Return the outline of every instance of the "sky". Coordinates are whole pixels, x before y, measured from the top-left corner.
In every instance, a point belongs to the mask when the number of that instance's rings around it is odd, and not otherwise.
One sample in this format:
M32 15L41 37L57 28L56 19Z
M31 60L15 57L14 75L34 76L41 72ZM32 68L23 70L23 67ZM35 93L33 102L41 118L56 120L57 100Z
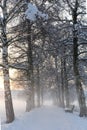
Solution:
M87 0L86 1L86 14L87 12Z

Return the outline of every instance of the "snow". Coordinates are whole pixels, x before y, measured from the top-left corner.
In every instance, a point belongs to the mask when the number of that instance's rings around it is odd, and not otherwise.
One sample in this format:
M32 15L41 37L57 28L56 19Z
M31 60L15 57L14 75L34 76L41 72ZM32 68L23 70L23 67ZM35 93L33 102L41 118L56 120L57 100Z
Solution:
M63 109L56 107L50 107L52 106L48 107L45 106L41 108L37 108L28 113L23 114L25 115L20 116L17 118L16 118L14 122L10 124L2 124L2 130L87 130L87 120L86 118L82 118L75 114L75 113L73 114L69 113L65 113Z
M1 101L0 110L0 114L2 122L2 129L0 130L87 130L87 118L83 118L79 117L77 112L71 113L66 113L65 110L54 106L52 106L52 101L50 100L46 100L44 101L44 105L43 107L34 109L30 112L25 112L26 104L25 100L24 91L20 90L21 91L16 90L18 91L12 91L13 102L14 106L15 114L15 120L14 122L9 124L5 124L5 113L4 102L4 98L2 96L3 91L0 92L0 103Z
M18 117L24 113L25 113L26 107L26 101L24 96L25 96L23 91L22 90L16 91L17 90L13 91L12 90L13 104L14 108L15 116ZM1 91L0 89L0 116L2 124L4 122L5 122L6 117L5 112L5 104L4 101L5 103L4 98L4 91L3 90Z
M45 3L45 8L47 9L53 5L51 2L47 1Z
M30 19L29 20L34 22L35 21L37 20L37 16L39 18L41 18L45 20L49 19L48 18L48 15L44 13L42 13L42 12L38 10L37 6L35 4L29 3L28 6L28 8L25 13L26 19Z

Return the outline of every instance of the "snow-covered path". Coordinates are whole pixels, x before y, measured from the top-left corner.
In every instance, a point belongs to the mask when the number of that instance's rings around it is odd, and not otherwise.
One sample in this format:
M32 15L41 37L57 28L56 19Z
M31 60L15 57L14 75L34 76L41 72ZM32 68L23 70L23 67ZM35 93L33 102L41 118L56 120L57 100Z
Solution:
M3 124L2 126L2 130L87 130L87 119L82 118L78 117L78 115L67 113L63 112L65 111L61 109L56 107L44 107L36 109L35 109L29 113L26 113L22 116L21 116L18 118L12 123L8 125Z

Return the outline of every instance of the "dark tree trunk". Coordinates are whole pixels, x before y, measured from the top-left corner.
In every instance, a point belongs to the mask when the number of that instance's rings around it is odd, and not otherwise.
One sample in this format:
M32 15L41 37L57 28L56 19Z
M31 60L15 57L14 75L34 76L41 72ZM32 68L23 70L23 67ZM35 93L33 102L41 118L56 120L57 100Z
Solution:
M57 64L58 60L57 62L57 56L53 57L55 58L55 63L56 73L57 71L56 76L56 88L57 86L56 95L57 105L61 106L61 93L59 81L58 72L58 62Z
M28 79L28 85L27 98L27 102L26 111L30 111L33 107L34 109L34 83L33 70L33 62L32 51L32 47L31 34L32 36L31 31L31 24L29 20L27 20L27 28L28 38L27 36L28 46L27 54L28 60L28 69L27 73Z
M63 64L63 59L61 57L61 106L64 107L65 107L64 100L64 77Z

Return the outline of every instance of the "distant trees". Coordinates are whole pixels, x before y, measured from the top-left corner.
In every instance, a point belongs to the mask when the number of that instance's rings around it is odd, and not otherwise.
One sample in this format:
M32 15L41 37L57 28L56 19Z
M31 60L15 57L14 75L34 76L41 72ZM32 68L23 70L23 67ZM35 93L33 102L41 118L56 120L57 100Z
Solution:
M63 26L61 28L62 32L61 30L62 33L59 33L61 40L62 41L61 44L65 44L66 47L68 44L72 44L71 46L73 47L72 54L73 62L72 67L73 65L73 69L75 80L77 94L80 108L80 116L82 116L86 115L86 107L84 91L82 85L80 72L79 74L79 62L78 57L79 49L78 45L79 47L79 42L81 42L80 39L80 33L78 29L80 25L79 24L79 23L83 24L83 23L80 18L81 17L82 19L82 13L84 16L85 12L85 1L81 1L75 0L77 1L72 1L64 0L66 1L62 1L62 5L57 9L57 7L55 8L53 4L53 6L55 13L54 17L54 21L58 22L57 21L57 20L61 22ZM62 73L61 72L62 76L61 78L62 92L63 96L62 99L65 100L66 98L66 106L68 105L69 107L69 97L67 97L69 92L68 87L67 74L66 67L67 67L66 65L70 63L66 63L66 54L67 53L63 54L62 59L62 65L61 69ZM66 30L67 32L69 27L70 31L69 29L70 34L67 37L68 31L65 35L64 32L63 31L65 27L64 26L67 22L70 22L66 28ZM71 18L68 19L64 14L63 16L64 11L65 10L68 16ZM56 17L56 11L59 11L58 14L59 13ZM58 40L57 38L57 43L60 42L59 38ZM63 52L64 50L65 52L65 49L63 50L62 48L62 54ZM63 8L63 4L66 9ZM54 3L57 4L57 3L58 2ZM63 33L64 35L62 35ZM61 10L61 13L60 11ZM51 21L50 22L51 24ZM57 54L58 56L58 53ZM73 76L73 73L72 74Z

